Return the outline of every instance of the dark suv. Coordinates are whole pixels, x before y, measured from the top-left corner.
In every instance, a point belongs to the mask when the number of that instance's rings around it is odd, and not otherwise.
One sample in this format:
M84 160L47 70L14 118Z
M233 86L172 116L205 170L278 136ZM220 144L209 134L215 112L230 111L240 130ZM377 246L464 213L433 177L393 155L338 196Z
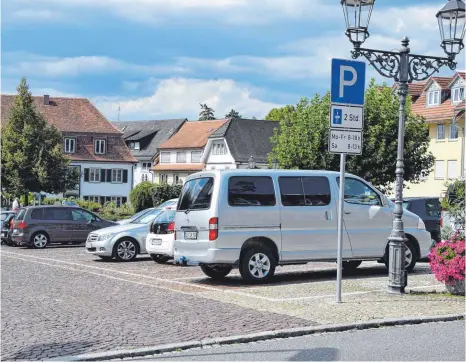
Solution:
M20 209L14 219L11 237L14 242L18 244L36 248L44 248L51 243L61 243L66 244L70 242L78 244L85 242L89 233L95 230L115 225L115 223L104 220L92 213L79 207L61 206L32 206Z
M439 198L425 197L411 197L409 198L404 198L403 203L403 207L408 210L419 216L423 221L426 227L426 230L430 232L433 240L438 241L441 239L440 234L441 207Z

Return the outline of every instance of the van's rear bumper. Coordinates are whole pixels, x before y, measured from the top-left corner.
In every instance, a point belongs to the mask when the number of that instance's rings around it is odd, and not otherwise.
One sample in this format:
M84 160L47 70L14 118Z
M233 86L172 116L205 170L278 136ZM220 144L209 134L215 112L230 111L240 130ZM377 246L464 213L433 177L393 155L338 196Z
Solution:
M174 249L174 257L175 261L185 262L188 264L235 264L239 259L241 249L237 248L216 248L215 243L205 240L190 241L182 240L175 240Z

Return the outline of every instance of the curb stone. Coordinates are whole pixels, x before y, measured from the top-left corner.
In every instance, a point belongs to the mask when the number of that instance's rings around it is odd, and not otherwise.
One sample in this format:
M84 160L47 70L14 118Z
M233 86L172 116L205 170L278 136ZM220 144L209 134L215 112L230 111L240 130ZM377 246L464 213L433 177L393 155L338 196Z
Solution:
M360 330L399 325L416 324L420 324L434 322L445 322L465 319L465 314L452 314L452 315L397 318L375 320L364 322L326 325L286 329L225 337L219 337L204 339L200 341L194 341L166 344L149 347L83 354L72 356L66 356L50 359L47 361L99 361L113 359L121 359L131 357L139 357L195 348L204 348L208 346L233 344L238 343L246 343L281 338L285 338L329 332L338 332L352 330Z

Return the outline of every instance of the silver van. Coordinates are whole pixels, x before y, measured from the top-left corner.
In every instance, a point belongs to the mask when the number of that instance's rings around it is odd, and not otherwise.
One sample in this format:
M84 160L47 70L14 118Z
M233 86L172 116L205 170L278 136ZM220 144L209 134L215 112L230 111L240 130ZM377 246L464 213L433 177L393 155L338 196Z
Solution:
M187 178L178 203L175 221L175 242L174 255L177 262L187 264L199 264L206 275L218 280L229 274L233 267L238 267L243 279L249 282L265 282L271 279L277 265L300 264L312 261L335 261L337 253L337 211L339 183L339 173L327 171L283 170L222 170L204 171L191 175ZM343 243L344 269L357 268L364 260L375 260L388 264L388 238L392 228L393 204L368 182L354 175L346 174L345 186L344 222L346 230ZM413 269L417 260L427 256L431 242L430 234L426 230L422 219L407 210L403 217L406 234L408 239L405 264L408 271Z

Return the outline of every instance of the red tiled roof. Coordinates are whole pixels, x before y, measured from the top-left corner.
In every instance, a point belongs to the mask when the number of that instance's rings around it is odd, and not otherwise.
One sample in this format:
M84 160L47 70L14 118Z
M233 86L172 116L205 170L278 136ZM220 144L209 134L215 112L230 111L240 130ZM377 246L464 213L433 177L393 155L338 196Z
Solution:
M40 96L33 96L33 102L37 111L43 114L49 123L55 126L59 130L63 132L87 132L113 134L122 134L122 132L112 125L88 99L84 98L76 98L54 97L49 97L49 105L44 105L44 97ZM9 113L15 102L15 95L1 95L1 123L4 124L8 117Z
M213 120L211 121L191 121L185 122L178 132L169 139L160 145L158 149L196 148L203 148L207 143L208 137L226 122L228 120Z
M450 98L448 98L441 104L437 106L426 106L426 93L424 92L420 98L412 105L412 110L415 114L420 115L425 117L427 121L434 120L452 119L454 110L459 111L458 107L461 107L461 103L459 104L453 104ZM462 109L464 110L464 101L462 101L463 107Z
M434 81L439 85L442 90L444 90L448 89L449 84L452 79L452 77L431 77L430 79ZM428 81L426 84L426 86L428 82L429 83Z
M44 105L44 97L33 97L33 101L37 111L43 114L48 123L55 126L65 136L71 136L76 137L76 152L72 154L67 154L73 161L122 162L134 163L138 161L131 154L122 137L123 133L113 126L97 109L90 101L84 98L73 98L49 97L49 105ZM1 95L1 125L6 124L10 112L15 102L15 95ZM94 142L96 138L102 139L106 139L106 154L102 155L96 155L94 151Z
M202 171L206 165L202 164L177 164L163 163L159 163L152 168L152 170L157 171Z

